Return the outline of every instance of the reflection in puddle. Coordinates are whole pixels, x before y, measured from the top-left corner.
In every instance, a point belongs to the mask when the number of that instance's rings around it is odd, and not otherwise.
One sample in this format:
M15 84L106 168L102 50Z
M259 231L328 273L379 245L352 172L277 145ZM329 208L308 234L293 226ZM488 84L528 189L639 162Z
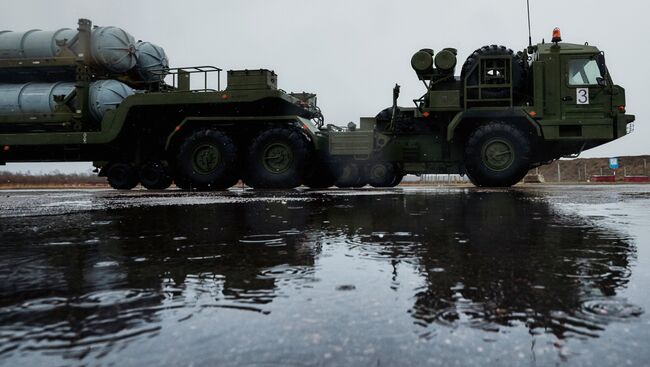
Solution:
M3 218L0 269L0 361L15 365L72 363L109 364L127 354L139 364L156 363L155 354L164 354L179 337L185 338L183 363L212 364L258 364L263 362L300 360L341 364L415 364L429 360L432 347L446 361L455 355L453 334L466 339L458 345L497 360L515 362L522 352L517 348L512 361L484 343L498 343L510 333L542 337L552 344L530 349L545 363L575 357L564 343L573 339L588 340L601 336L613 324L636 322L645 312L620 294L629 285L637 250L630 238L597 224L607 213L582 217L552 205L539 196L514 190L402 191L364 191L360 194L344 191L333 194L322 192L294 193L290 197L245 195L209 196L211 204L193 205L202 198L193 194L188 205L172 205L173 197L99 196L89 200L105 210L93 210L46 218L35 216ZM164 202L164 205L137 205L137 200Z

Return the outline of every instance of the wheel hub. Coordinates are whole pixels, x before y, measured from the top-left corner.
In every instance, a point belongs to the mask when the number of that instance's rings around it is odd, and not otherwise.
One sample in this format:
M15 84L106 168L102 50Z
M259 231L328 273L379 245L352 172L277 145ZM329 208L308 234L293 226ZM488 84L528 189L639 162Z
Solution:
M192 166L195 172L202 174L207 174L214 170L219 164L221 159L221 155L219 149L213 145L206 144L200 146L195 149L192 155Z
M274 143L267 146L264 150L262 158L264 167L269 171L275 173L281 173L291 168L293 161L293 156L291 148L287 145L282 143Z
M494 138L485 143L482 150L481 155L483 163L490 169L496 171L503 171L511 166L515 158L514 149L511 143L504 139L498 138Z

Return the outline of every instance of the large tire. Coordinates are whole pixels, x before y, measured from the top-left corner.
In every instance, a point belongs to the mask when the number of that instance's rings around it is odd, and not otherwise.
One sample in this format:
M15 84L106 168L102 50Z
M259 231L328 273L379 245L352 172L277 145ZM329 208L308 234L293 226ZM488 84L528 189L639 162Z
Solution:
M394 164L389 162L374 162L369 165L368 170L368 182L371 186L379 188L391 187L396 180L397 176L396 170Z
M137 186L138 182L138 176L136 171L134 167L129 164L125 163L111 163L107 171L107 180L110 186L115 189L122 190L130 190Z
M168 168L160 162L149 162L140 168L139 175L140 182L145 189L154 190L163 190L168 188L172 182L172 178Z
M494 56L509 55L512 59L512 86L514 95L520 95L524 89L525 83L525 71L524 62L519 55L515 54L512 50L504 46L491 45L489 46L484 46L474 51L466 60L461 69L461 81L464 81L467 76L467 86L476 85L479 83L478 73L469 74L472 69L478 62L481 56ZM483 98L507 98L509 95L509 89L484 89L482 93Z
M237 149L232 140L222 132L211 129L202 129L194 132L188 137L180 147L176 162L176 175L175 179L177 186L184 189L207 190L219 190L228 189L236 179L237 165Z
M531 148L529 140L523 132L511 125L499 122L494 122L481 126L471 133L466 143L464 157L467 174L475 185L493 187L506 187L514 185L522 179L529 169Z
M271 128L260 133L252 142L248 162L248 174L245 182L250 186L257 189L291 189L301 185L307 168L307 163L311 161L312 149L308 140L299 130L290 128Z

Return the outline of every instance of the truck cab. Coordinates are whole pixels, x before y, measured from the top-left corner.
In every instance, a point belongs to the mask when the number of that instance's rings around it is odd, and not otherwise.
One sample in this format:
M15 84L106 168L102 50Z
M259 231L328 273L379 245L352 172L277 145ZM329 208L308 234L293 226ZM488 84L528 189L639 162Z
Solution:
M444 48L437 53L427 48L417 51L411 59L411 65L427 91L419 98L413 100L415 107L398 106L399 85L394 90L394 103L371 119L362 119L360 131L332 133L330 137L330 153L341 161L345 172L359 172L358 176L367 175L367 182L386 185L392 182L390 176L378 177L375 173L390 172L393 177L408 174L465 174L477 186L511 186L520 181L530 169L566 156L575 156L586 150L622 137L630 131L629 125L635 117L626 113L624 89L614 83L606 65L604 53L589 44L563 43L557 28L550 43L543 42L517 53L503 46L487 45L473 51L461 66L459 76L455 75L457 50L453 48ZM356 177L345 182L359 181Z
M614 83L605 62L605 54L595 46L555 42L536 45L531 57L533 103L529 112L535 112L535 120L539 122L545 140L563 142L569 150L575 150L578 145L581 150L592 148L623 136L628 132L628 124L634 121L634 116L625 114L625 89Z

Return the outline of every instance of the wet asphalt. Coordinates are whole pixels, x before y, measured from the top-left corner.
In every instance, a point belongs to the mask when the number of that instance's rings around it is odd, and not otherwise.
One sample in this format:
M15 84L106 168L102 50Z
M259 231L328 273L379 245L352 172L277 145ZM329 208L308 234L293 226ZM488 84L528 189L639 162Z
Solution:
M650 185L604 186L558 186L553 185L496 190L446 187L278 192L235 189L228 192L201 193L93 190L0 190L0 365L213 366L450 366L647 365L650 361L650 293Z

